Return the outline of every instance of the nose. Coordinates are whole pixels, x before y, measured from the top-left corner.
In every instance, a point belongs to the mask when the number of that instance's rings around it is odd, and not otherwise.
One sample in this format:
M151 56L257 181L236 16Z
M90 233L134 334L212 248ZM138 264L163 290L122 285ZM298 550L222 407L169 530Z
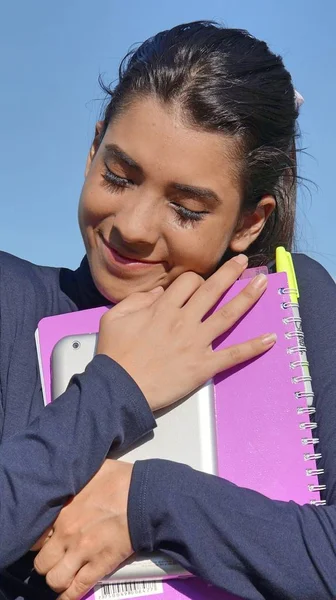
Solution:
M134 247L138 246L142 247L155 245L160 235L160 219L158 203L143 199L138 199L134 201L127 201L120 205L115 214L113 225L113 229L117 232L124 243L130 246Z

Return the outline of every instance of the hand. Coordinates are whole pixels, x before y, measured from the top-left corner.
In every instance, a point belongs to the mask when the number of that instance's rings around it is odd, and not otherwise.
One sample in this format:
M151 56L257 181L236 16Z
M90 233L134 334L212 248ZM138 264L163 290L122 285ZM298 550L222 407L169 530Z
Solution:
M54 524L52 536L47 538L34 562L35 570L46 577L47 584L60 595L58 600L76 600L81 597L106 575L115 569L133 553L128 527L127 514L127 503L133 465L108 458L97 473L78 495L63 508Z
M133 293L115 306L109 312L109 324L121 317L125 317L127 315L149 306L157 300L164 290L160 285L158 287L148 292ZM32 547L30 551L39 551L52 534L54 529L50 526L35 543Z
M153 411L170 405L194 390L217 373L255 357L270 348L275 343L275 337L261 337L220 351L212 352L212 341L233 326L255 303L265 290L267 283L266 276L261 286L255 285L260 279L252 280L241 293L212 315L203 321L204 317L222 295L236 280L247 266L247 257L238 257L238 261L234 258L223 265L218 271L205 281L193 272L184 273L174 281L164 293L159 294L155 301L143 308L116 319L113 314L113 309L105 314L101 320L97 352L108 355L122 366L134 379L144 394ZM131 295L127 300L132 301Z

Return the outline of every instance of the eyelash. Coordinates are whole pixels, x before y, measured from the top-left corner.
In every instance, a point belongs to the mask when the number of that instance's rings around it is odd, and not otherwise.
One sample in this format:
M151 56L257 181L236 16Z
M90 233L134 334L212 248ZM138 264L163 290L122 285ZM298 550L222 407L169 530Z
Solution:
M114 173L105 165L105 171L103 174L103 178L105 182L107 188L109 188L113 191L121 191L133 183L132 181L118 176Z
M133 185L133 181L126 178L119 177L114 173L105 165L105 170L102 176L106 187L114 192L118 192L121 193L126 188ZM181 225L193 224L202 220L209 213L206 211L192 211L176 203L171 203L173 204L177 219Z

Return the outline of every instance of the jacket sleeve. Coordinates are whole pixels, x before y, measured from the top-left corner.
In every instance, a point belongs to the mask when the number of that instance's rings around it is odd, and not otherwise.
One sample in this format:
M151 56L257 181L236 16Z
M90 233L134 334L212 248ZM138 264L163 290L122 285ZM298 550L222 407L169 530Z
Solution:
M321 266L304 256L298 255L295 262L300 291L300 308L314 388L317 413L319 447L322 457L318 465L326 470L321 482L327 484L326 506L298 505L293 502L273 501L256 492L238 487L228 481L193 470L185 465L159 460L140 461L135 464L129 499L129 523L134 550L150 551L160 549L181 563L184 567L215 585L242 598L253 600L269 598L276 600L333 600L336 596L336 343L336 285Z
M122 450L155 428L155 421L149 406L141 391L132 379L120 366L105 355L98 355L91 362L84 373L73 378L72 383L65 393L41 411L40 415L21 433L5 440L0 447L0 568L9 565L30 549L37 539L54 520L67 499L79 492L100 467L111 447Z

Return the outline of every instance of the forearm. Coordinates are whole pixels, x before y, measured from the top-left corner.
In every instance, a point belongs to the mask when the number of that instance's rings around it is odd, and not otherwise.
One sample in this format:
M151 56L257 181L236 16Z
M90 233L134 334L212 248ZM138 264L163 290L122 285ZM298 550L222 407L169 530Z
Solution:
M31 547L36 540L53 521L68 498L78 493L100 467L112 445L117 449L125 448L156 426L151 411L140 390L129 376L112 360L104 356L94 358L85 374L76 377L73 383L61 397L46 407L24 432L5 441L0 448L0 568L13 562Z
M253 491L240 488L225 480L195 471L185 465L159 460L137 462L134 468L129 501L129 521L132 543L136 551L162 550L182 564L185 568L215 585L238 596L252 600L271 598L279 600L330 600L336 596L336 506L316 507L308 505L301 507L292 502L288 503L273 501Z

